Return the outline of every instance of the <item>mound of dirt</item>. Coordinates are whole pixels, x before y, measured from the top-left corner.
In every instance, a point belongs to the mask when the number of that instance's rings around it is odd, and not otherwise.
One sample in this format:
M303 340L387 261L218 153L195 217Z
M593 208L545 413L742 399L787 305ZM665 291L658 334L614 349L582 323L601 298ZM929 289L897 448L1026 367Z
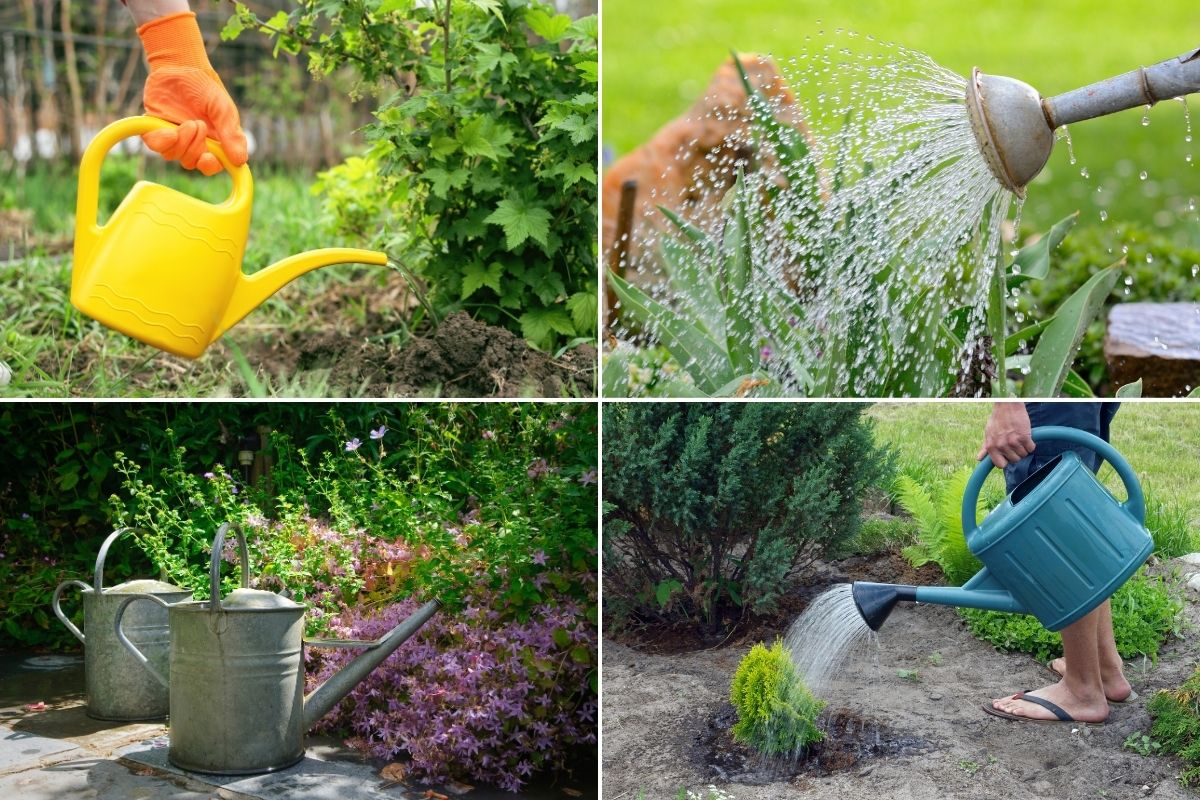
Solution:
M374 341L357 339L333 331L292 337L272 347L271 356L262 360L273 368L289 374L327 370L329 385L359 387L363 396L536 397L590 396L595 394L596 349L586 345L573 349L557 360L535 349L506 329L492 326L459 312L447 318L429 335L415 337L400 348Z

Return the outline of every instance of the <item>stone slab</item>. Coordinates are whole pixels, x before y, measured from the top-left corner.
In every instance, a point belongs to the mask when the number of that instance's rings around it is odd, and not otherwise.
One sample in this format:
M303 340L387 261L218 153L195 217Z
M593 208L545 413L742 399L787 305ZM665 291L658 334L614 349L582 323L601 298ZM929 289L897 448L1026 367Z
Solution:
M58 739L40 736L15 729L6 725L0 725L0 771L7 771L20 768L25 765L34 766L48 757L80 749L76 744Z
M1200 303L1122 303L1113 306L1109 313L1104 352L1114 387L1142 379L1144 397L1183 396L1200 384Z

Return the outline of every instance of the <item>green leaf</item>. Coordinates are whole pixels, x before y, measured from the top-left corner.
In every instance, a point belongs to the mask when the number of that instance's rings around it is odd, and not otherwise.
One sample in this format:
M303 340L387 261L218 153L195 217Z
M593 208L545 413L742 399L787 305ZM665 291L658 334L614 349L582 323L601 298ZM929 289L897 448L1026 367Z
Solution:
M1093 398L1095 396L1089 384L1073 369L1068 372L1067 376L1062 385L1062 394L1066 396L1081 399Z
M501 280L504 270L503 264L494 262L485 268L479 261L468 266L463 274L461 295L460 299L464 300L473 295L476 291L484 286L491 288L497 295L502 294Z
M1044 279L1049 272L1050 256L1059 246L1078 219L1080 212L1075 212L1054 225L1048 233L1036 242L1021 249L1014 259L1007 281L1007 288L1011 289L1030 279Z
M243 13L246 9L242 3L235 3L235 13L227 20L220 33L220 37L222 41L229 41L237 39L240 34L244 31L246 26L244 20Z
M581 181L595 185L597 181L597 176L594 166L588 162L574 163L564 160L560 160L555 163L553 167L542 174L547 177L554 176L560 176L563 180L563 187L568 188Z
M1054 318L1050 317L1020 330L1008 336L1005 343L1006 355L1013 355L1020 349L1022 341L1027 343L1044 330L1052 323Z
M521 315L519 321L522 327L523 336L538 345L543 345L549 342L553 337L555 332L569 337L575 335L576 331L565 310L560 307L532 309Z
M526 23L535 34L545 40L552 43L560 41L564 37L571 25L570 16L558 14L552 15L539 8L531 8L526 11L525 17Z
M1123 261L1098 272L1064 302L1056 312L1054 320L1041 336L1030 360L1030 370L1022 385L1021 392L1023 397L1052 397L1056 395L1067 375L1086 329L1099 311L1118 278Z
M598 294L594 287L589 284L590 290L576 293L569 297L566 304L571 314L575 329L580 332L587 332L596 330L598 314Z
M435 196L446 198L451 190L461 189L465 185L470 174L466 168L459 168L449 171L439 167L433 167L426 170L421 176L424 180L428 181Z
M493 15L507 30L507 24L503 16L500 0L471 0L472 5L484 11Z
M1190 399L1200 398L1200 386L1196 386L1185 396Z
M1116 390L1115 397L1120 398L1138 398L1142 397L1143 387L1143 382L1140 377L1137 381L1123 385Z
M599 35L598 17L595 15L590 15L581 18L573 22L567 32L568 37L575 40L586 39L597 40Z
M742 173L740 169L734 185L729 191L732 195L732 213L727 216L723 243L726 285L724 295L726 349L733 372L746 373L753 371L758 366L753 315L747 307L747 292L754 264L751 243L752 228L749 218L749 200Z
M558 628L553 631L552 636L554 642L561 648L565 648L569 646L571 642L571 638L569 632L562 628Z
M571 649L570 654L571 658L578 663L587 664L591 662L591 652L586 646L580 645Z
M693 379L699 391L709 394L718 386L728 383L735 375L723 347L707 335L692 322L654 300L633 285L609 270L607 277L621 305L621 310L654 334L658 340Z
M661 608L666 608L672 594L682 589L682 585L678 580L670 579L659 583L656 588L656 600Z
M531 237L546 248L551 216L548 211L518 195L510 195L507 199L501 201L494 212L486 218L485 222L499 225L504 229L506 236L506 248L511 252Z

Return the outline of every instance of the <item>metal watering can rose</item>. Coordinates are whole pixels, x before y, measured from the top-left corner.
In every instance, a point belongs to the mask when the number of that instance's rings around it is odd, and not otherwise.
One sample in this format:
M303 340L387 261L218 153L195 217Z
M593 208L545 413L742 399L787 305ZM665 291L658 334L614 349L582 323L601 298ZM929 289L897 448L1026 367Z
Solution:
M107 553L115 540L125 534L136 532L134 528L120 528L111 533L104 541L97 555L92 586L77 580L63 581L55 590L52 600L53 614L84 644L87 714L95 719L125 721L156 720L166 716L168 709L168 694L166 689L140 666L138 661L121 647L114 631L114 620L119 607L131 596L153 596L164 606L191 599L191 591L153 579L126 582L105 590L103 584L103 574ZM168 670L168 614L163 608L147 605L130 614L126 624L130 638L147 654L146 658L162 672ZM80 631L63 612L60 603L64 591L73 585L83 591L84 631Z
M1032 86L1013 78L985 74L975 67L968 85L966 100L972 128L989 169L1004 187L1021 197L1025 197L1025 187L1046 165L1054 144L1054 130L1062 126L1200 91L1200 48L1149 67L1142 67L1119 76L1050 98L1043 98Z
M1116 500L1075 453L1068 451L1052 459L1019 484L1008 497L977 526L975 517L979 492L993 465L986 457L975 469L963 494L962 521L968 548L985 566L962 587L916 586L855 582L852 586L853 599L868 626L877 631L899 600L1030 614L1049 630L1058 631L1092 611L1121 586L1153 552L1154 542L1145 527L1144 498L1135 472L1117 450L1100 438L1073 428L1048 426L1032 430L1033 441L1063 441L1092 449L1115 467L1129 495L1124 504Z
M210 571L211 600L168 605L149 595L130 595L117 610L114 625L117 637L154 678L170 689L170 741L168 758L176 767L199 772L233 775L269 772L289 767L304 758L303 735L360 682L434 615L440 606L436 600L427 603L377 641L311 640L303 639L305 606L272 592L242 588L221 599L220 564L229 523L219 527L213 543ZM166 676L150 662L122 630L122 616L138 600L148 600L167 608L170 624L170 675ZM323 647L364 648L365 652L304 697L304 645ZM236 531L244 588L248 574L248 558L244 533Z
M297 254L247 276L241 270L251 220L253 182L249 166L233 167L216 141L208 139L208 147L231 175L233 189L228 199L216 206L156 183L139 180L102 227L97 220L100 169L106 153L122 139L173 125L148 115L119 120L102 129L88 146L81 160L70 301L81 311L109 327L168 352L197 359L212 342L291 280L314 269L340 263L387 264L387 254L360 249L328 248Z

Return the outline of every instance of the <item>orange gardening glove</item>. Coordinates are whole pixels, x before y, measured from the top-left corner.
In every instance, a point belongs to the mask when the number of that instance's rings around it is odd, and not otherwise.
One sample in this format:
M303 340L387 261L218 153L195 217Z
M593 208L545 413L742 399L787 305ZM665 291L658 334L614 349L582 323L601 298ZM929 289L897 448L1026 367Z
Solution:
M144 90L144 103L147 114L179 124L179 128L154 131L142 136L147 146L168 160L178 160L187 169L198 169L206 175L214 175L223 169L217 158L206 150L205 138L210 136L219 142L231 162L236 166L246 163L248 157L247 140L241 128L237 109L207 57L201 33L194 12L181 12L155 19L137 28L151 69Z

